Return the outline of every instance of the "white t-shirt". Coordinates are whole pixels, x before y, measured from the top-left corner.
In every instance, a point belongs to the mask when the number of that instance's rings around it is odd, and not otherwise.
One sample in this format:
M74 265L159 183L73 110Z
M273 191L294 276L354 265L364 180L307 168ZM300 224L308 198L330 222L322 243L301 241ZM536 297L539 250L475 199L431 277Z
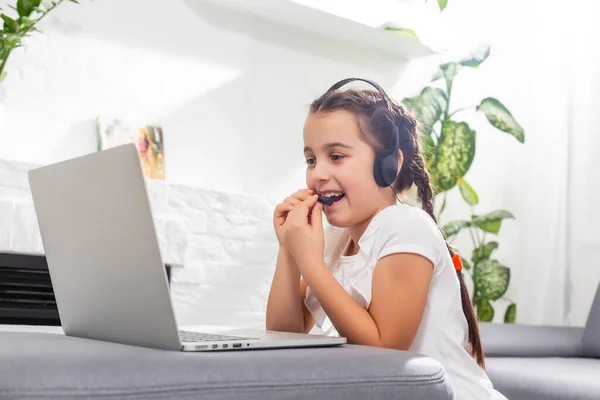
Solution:
M330 226L326 228L324 260L330 272L359 305L368 310L371 301L373 271L378 260L384 256L396 253L414 253L424 256L432 262L434 267L424 314L410 351L428 356L441 362L452 382L457 400L507 400L504 396L495 390L485 372L465 349L468 343L468 325L462 309L459 283L454 266L439 228L426 212L418 208L402 204L397 204L383 209L373 218L360 240L358 255L342 256L350 241L348 229ZM309 288L306 293L305 305L312 314L318 327L327 335L340 336Z

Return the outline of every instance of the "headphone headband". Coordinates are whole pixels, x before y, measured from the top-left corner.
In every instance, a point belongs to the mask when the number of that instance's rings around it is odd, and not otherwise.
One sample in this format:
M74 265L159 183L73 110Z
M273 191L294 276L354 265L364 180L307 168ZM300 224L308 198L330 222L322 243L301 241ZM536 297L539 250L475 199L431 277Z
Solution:
M385 91L380 85L373 81L367 79L359 78L346 78L334 84L327 92L328 93L332 91L336 90L349 83L353 81L361 81L367 83L376 88L386 102L391 102L390 98Z

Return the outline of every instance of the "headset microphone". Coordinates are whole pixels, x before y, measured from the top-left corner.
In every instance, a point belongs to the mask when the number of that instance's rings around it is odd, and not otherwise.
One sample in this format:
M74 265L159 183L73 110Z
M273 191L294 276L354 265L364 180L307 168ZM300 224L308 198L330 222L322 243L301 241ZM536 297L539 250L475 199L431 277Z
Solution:
M328 197L319 195L318 198L318 202L319 202L325 205L330 206L334 203L334 199L332 197Z

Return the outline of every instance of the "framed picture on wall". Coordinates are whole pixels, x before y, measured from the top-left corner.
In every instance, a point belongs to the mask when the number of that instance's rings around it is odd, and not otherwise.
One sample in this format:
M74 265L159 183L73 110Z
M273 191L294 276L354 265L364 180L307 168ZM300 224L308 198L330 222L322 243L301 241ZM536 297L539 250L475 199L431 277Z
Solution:
M114 119L99 117L97 120L97 135L98 151L107 149L124 144L131 143L135 144L139 152L143 170L146 177L152 179L165 180L165 159L163 135L163 128L154 124L135 123L126 121L122 119Z

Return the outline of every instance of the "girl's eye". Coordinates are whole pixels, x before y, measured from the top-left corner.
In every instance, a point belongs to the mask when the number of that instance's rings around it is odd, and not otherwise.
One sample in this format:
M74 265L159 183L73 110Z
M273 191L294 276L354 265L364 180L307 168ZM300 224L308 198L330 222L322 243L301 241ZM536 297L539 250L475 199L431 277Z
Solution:
M340 155L334 154L335 155L331 155L330 157L333 162L337 162L342 160L342 159L346 157L344 155ZM316 164L316 160L313 158L307 158L306 160L306 164L310 166L314 166Z

